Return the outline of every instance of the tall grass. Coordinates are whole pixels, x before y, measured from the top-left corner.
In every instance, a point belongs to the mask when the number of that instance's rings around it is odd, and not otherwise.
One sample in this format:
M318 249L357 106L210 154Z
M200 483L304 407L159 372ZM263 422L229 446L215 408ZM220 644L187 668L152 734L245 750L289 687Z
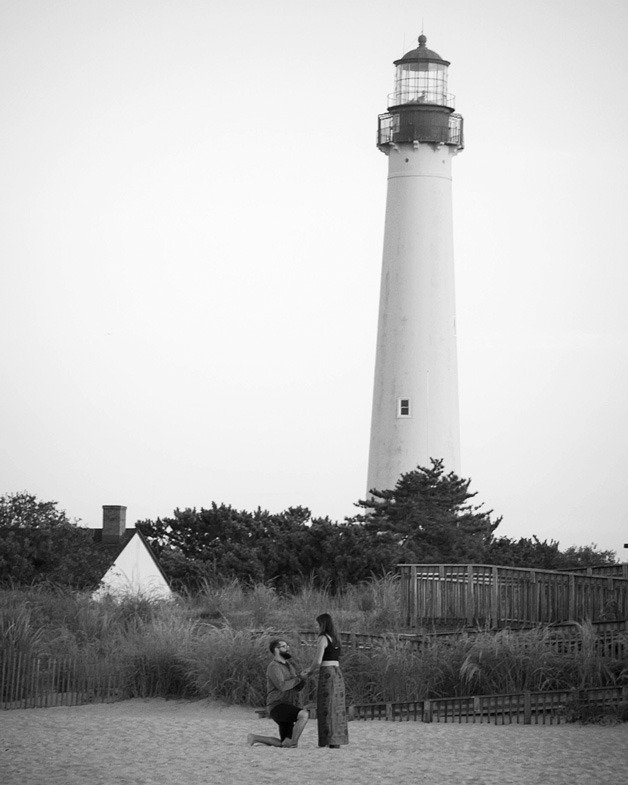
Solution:
M186 606L189 612L215 624L227 623L235 629L263 628L272 627L279 630L294 629L316 629L315 617L323 610L330 612L341 629L349 631L399 631L402 627L398 580L392 575L348 587L344 593L334 594L308 583L296 594L280 594L271 586L261 584L245 589L235 581L221 587L206 586L203 591L186 599Z
M219 588L211 588L173 603L154 603L131 598L123 602L94 602L85 594L58 590L52 587L0 592L0 656L9 648L27 654L78 659L84 668L97 661L124 675L125 694L210 698L248 705L262 705L265 698L265 670L270 657L267 642L276 634L284 635L291 643L297 664L309 664L314 647L298 646L291 631L315 628L315 617L322 611L331 611L343 631L385 633L385 638L367 651L349 650L342 659L349 701L355 703L421 699L457 695L603 686L620 683L621 663L600 657L595 648L595 633L591 625L578 626L579 646L573 652L560 654L549 643L549 632L542 628L524 632L501 631L445 640L426 637L419 650L409 647L398 634L400 627L398 585L393 578L385 578L348 589L343 595L334 595L309 585L295 596L281 596L271 587L259 585L246 590L235 583Z

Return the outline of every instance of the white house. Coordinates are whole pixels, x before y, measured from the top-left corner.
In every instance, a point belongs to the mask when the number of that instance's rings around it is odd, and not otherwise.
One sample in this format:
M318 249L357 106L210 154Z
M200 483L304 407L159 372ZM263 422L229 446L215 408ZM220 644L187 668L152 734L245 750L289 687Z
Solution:
M117 505L103 505L103 529L94 531L94 542L100 550L105 550L110 556L110 565L104 574L96 591L92 594L92 598L99 599L109 595L118 598L128 596L137 596L149 599L172 599L174 595L166 577L155 557L146 539L138 529L126 529L126 507Z

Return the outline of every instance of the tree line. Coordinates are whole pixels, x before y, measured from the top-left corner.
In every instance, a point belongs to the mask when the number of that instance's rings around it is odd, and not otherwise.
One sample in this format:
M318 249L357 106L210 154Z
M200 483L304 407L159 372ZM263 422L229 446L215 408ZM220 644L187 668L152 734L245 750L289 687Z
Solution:
M470 480L445 472L441 461L432 459L430 467L420 467L403 475L393 490L373 491L370 499L356 501L357 515L336 523L327 517L313 517L307 508L298 506L274 514L260 508L251 512L212 502L208 508L176 509L171 516L135 523L149 541L174 590L197 591L205 585L237 580L245 584L270 583L281 591L296 591L309 583L333 590L394 571L397 563L485 563L544 569L565 569L615 563L615 554L592 545L573 546L561 551L558 541L524 537L516 539L494 534L502 519L472 502L477 493L470 491ZM46 580L85 589L96 584L104 572L103 555L95 555L90 532L78 527L50 502L40 502L26 493L0 497L0 580L4 583L30 583Z

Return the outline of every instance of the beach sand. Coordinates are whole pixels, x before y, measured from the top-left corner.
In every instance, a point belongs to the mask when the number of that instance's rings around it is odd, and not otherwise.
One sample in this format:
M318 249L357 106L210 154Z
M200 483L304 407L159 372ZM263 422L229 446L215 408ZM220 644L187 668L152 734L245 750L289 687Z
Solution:
M3 711L0 715L0 781L5 785L196 785L201 783L310 785L316 783L405 783L501 785L621 783L628 772L628 726L541 726L470 724L426 724L419 722L354 721L349 724L350 745L339 750L317 748L316 721L310 721L296 750L245 745L247 732L276 736L276 726L269 719L259 719L252 709L222 706L208 701L175 701L137 699L111 704Z

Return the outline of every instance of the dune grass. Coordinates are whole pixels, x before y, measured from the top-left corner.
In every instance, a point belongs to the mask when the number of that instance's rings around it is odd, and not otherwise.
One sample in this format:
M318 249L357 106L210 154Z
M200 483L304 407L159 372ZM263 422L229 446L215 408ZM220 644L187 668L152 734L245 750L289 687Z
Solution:
M28 654L77 659L87 669L90 663L105 663L107 668L123 674L128 696L205 697L243 705L262 705L265 698L265 669L269 660L268 641L278 633L290 641L297 664L309 664L313 646L299 646L293 631L315 629L315 618L321 611L330 611L343 631L387 634L383 640L367 650L347 650L342 660L349 703L411 700L460 695L593 687L620 684L622 663L600 657L595 648L595 633L590 625L579 625L579 645L574 651L560 654L550 646L546 627L523 632L486 632L472 637L463 633L453 639L427 638L419 650L410 648L398 634L401 628L396 580L385 578L354 587L337 596L310 586L293 596L281 596L270 586L258 585L247 589L235 583L220 587L208 587L201 593L171 602L154 603L141 598L94 602L88 595L49 587L0 591L0 655L10 648Z

